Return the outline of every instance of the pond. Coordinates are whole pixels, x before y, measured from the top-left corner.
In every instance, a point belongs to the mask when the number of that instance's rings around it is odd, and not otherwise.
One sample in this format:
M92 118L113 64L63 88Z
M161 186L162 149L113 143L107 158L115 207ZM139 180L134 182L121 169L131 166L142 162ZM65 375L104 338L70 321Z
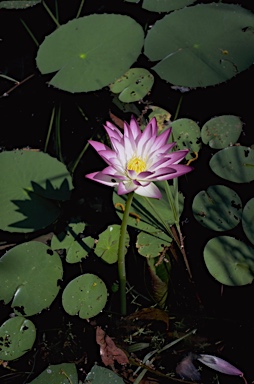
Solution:
M254 174L253 119L249 89L254 79L253 48L254 8L248 1L234 1L202 2L186 0L134 1L76 1L63 4L51 1L0 1L1 51L0 82L1 133L0 306L0 383L106 383L154 383L181 382L229 383L254 382L254 371L250 351L254 337L253 316L254 234Z

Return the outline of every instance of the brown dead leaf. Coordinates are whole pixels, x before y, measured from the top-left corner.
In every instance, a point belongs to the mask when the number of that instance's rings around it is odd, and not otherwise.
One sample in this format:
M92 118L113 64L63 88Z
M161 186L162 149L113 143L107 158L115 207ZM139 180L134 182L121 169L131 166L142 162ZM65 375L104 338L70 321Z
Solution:
M143 308L143 309L128 316L124 319L131 321L140 320L147 320L152 321L150 320L160 321L164 322L166 324L166 328L168 331L169 327L169 317L168 313L160 309L156 308Z
M124 129L124 121L115 115L110 111L109 112L110 117L114 124L120 128L120 129Z
M121 349L117 347L113 341L101 328L102 327L97 326L96 329L96 341L97 343L100 347L100 354L103 362L105 366L109 366L113 368L114 366L114 361L116 361L120 364L122 365L130 363L126 355Z

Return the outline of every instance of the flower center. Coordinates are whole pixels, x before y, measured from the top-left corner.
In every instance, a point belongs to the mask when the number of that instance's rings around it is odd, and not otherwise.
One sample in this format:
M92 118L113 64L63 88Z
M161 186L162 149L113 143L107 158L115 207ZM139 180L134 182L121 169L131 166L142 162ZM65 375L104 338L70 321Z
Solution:
M130 170L134 170L137 174L146 170L146 163L143 159L139 157L134 156L128 161L127 165L127 169Z

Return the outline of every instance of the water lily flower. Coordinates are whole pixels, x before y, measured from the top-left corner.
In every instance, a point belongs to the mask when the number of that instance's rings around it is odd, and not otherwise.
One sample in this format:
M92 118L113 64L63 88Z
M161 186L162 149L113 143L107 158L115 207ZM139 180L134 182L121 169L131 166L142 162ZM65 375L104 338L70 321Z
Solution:
M117 193L121 195L133 192L143 196L161 199L161 192L154 182L176 178L191 171L191 167L179 164L184 158L189 150L169 151L174 147L175 143L167 143L171 132L171 127L158 135L158 126L155 118L153 118L142 132L135 118L132 116L130 124L124 122L124 134L116 126L109 122L104 126L111 143L111 148L100 142L90 140L88 141L109 166L101 171L87 174L86 177L97 182L113 187L118 187Z

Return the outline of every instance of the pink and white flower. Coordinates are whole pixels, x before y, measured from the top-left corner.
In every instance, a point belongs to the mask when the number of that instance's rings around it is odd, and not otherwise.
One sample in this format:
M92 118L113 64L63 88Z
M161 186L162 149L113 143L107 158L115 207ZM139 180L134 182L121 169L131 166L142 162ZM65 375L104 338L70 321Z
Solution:
M109 166L101 171L87 174L86 177L97 182L113 187L118 187L118 194L120 195L129 193L133 191L138 194L143 196L161 199L161 194L159 189L153 182L176 178L191 171L192 167L178 163L184 159L189 150L169 151L174 147L175 143L167 143L171 132L171 127L158 135L158 126L155 118L153 118L142 132L135 118L132 116L130 124L124 122L124 133L108 121L104 127L109 137L111 144L111 148L100 142L90 140L88 141Z

